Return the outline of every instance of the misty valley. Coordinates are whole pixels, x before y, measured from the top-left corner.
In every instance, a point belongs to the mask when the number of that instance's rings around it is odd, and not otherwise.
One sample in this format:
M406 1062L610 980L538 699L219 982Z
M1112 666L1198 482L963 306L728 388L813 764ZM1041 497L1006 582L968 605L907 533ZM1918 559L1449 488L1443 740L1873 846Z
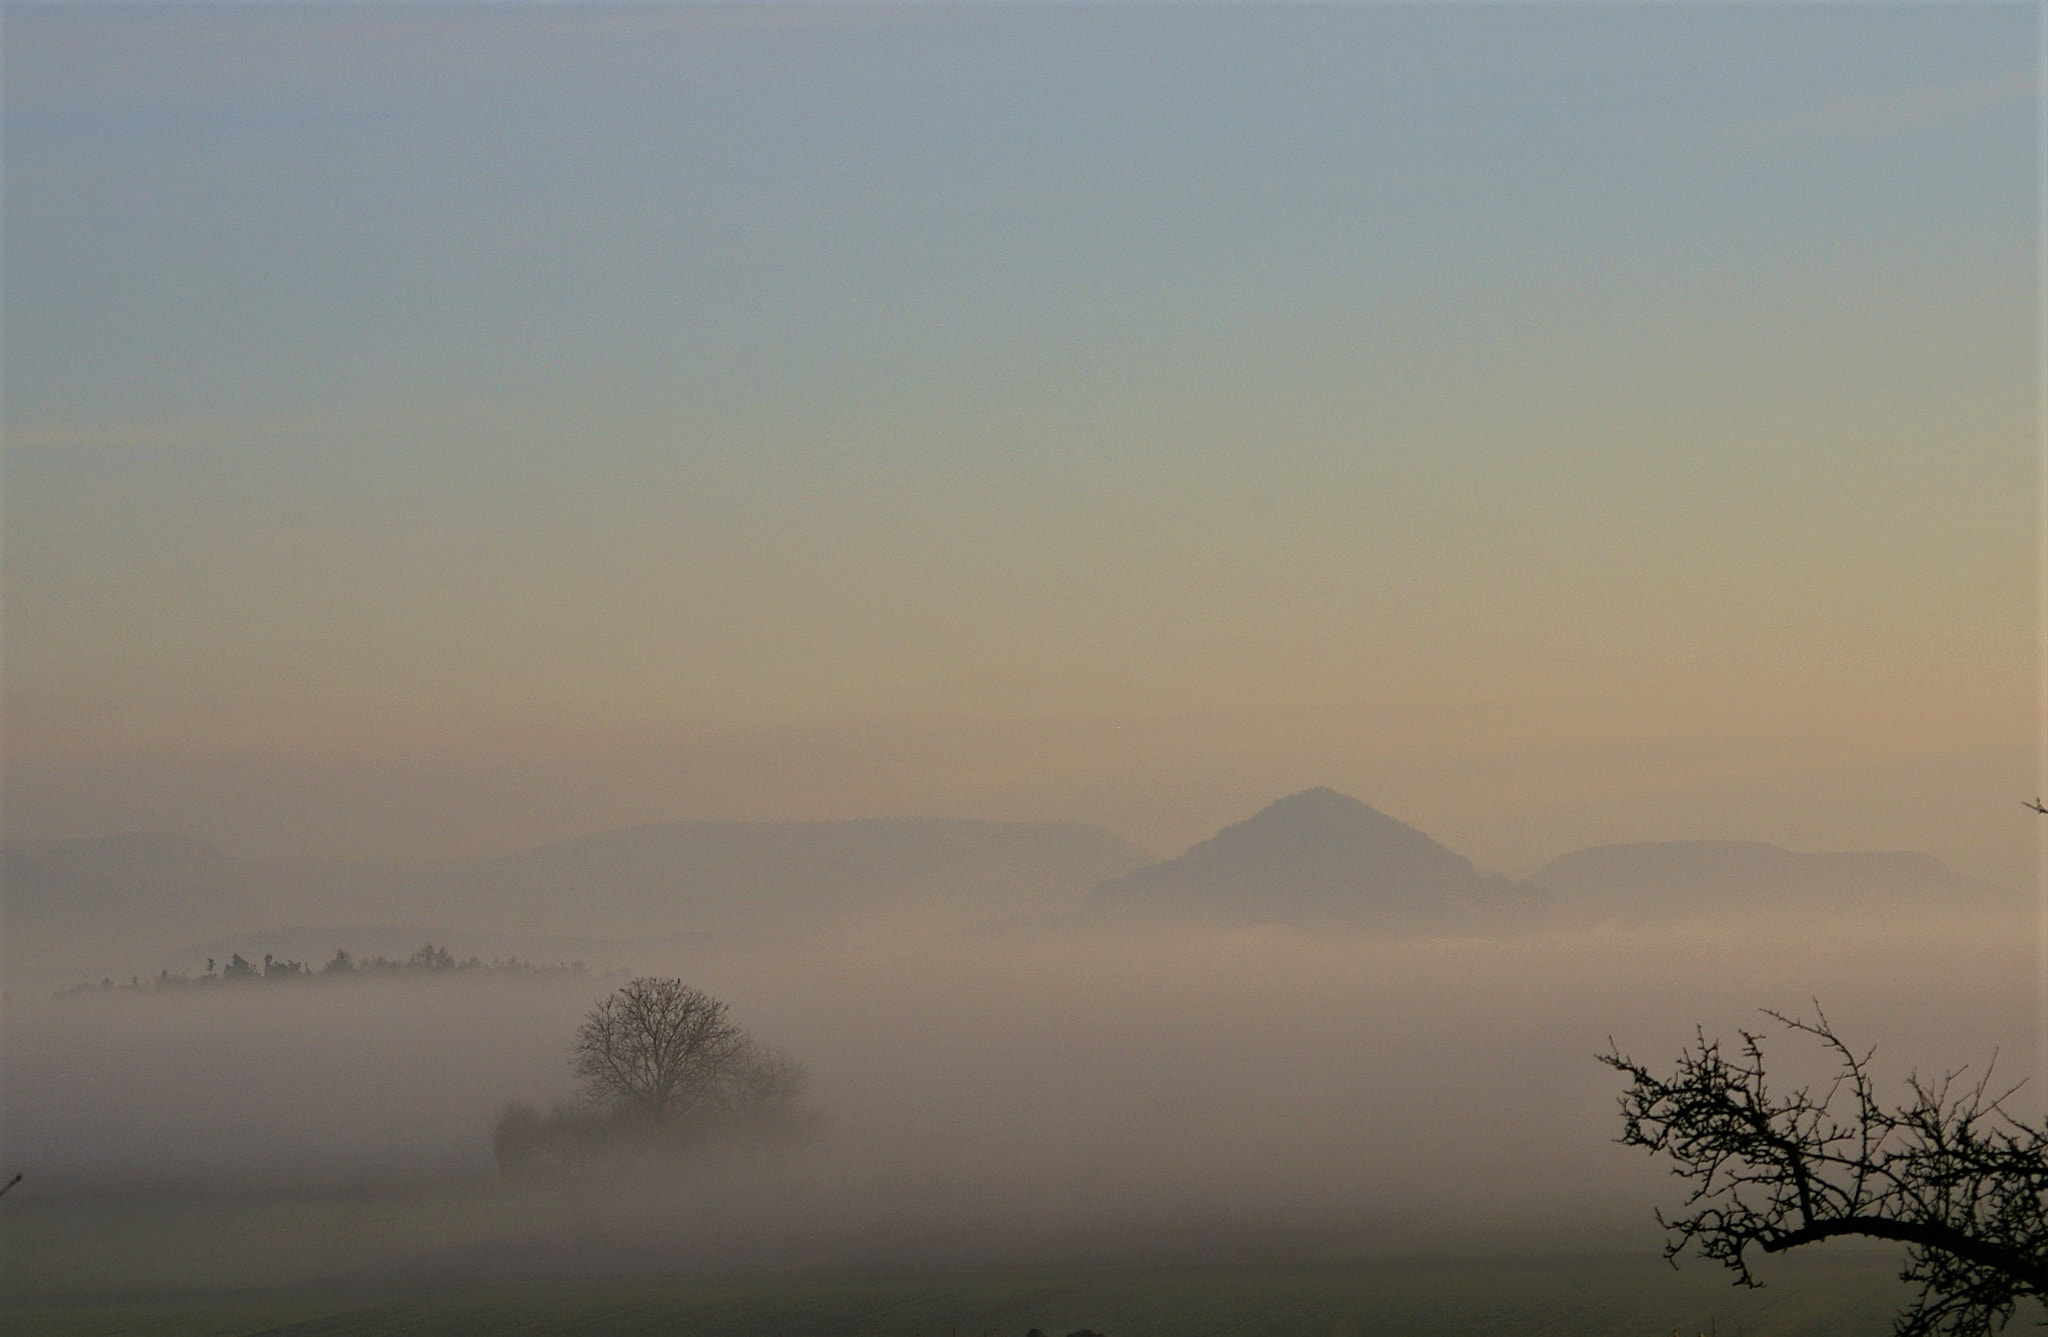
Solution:
M0 0L0 1337L2015 1337L2048 1321L2048 3L1511 3L1507 0Z
M1358 1331L1465 1331L1522 1313L1580 1314L1572 1268L1620 1268L1598 1303L1643 1323L1746 1323L1745 1332L1851 1331L1896 1307L1895 1257L1852 1245L1778 1266L1766 1291L1732 1292L1700 1262L1670 1282L1653 1267L1669 1174L1616 1148L1616 1083L1593 1059L1613 1041L1651 1055L1819 998L1845 1033L1881 1038L1883 1073L2028 1051L2027 905L1915 853L1804 854L1746 842L1619 845L1562 854L1522 880L1489 874L1412 827L1330 789L1287 797L1172 858L1155 859L1098 827L994 822L689 823L605 833L494 860L422 865L258 865L172 836L8 844L8 1168L27 1177L4 1201L10 1324L122 1313L168 1290L271 1315L335 1316L424 1285L458 1308L522 1287L618 1283L640 1298L646 1330L751 1331L803 1326L794 1295L838 1313L831 1331L894 1331L891 1306L910 1305L931 1326L1222 1332L1359 1324ZM643 1033L692 1036L660 1096L591 1064L595 1021L647 987L695 1004ZM1469 1271L1473 1308L1427 1315L1399 1260ZM1153 1309L1165 1276L1260 1311ZM887 1305L852 1278L892 1278Z

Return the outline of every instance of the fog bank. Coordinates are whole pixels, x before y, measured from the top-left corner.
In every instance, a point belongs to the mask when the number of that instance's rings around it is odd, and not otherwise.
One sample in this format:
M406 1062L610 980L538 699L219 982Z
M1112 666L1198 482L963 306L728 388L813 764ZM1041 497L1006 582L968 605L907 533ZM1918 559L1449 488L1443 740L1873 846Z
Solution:
M1287 930L1095 936L1074 931L825 937L771 947L690 947L644 968L682 975L732 1004L736 1020L809 1066L826 1130L812 1145L628 1185L601 1177L553 1190L584 1247L541 1251L565 1269L816 1259L996 1259L1029 1256L1556 1244L1560 1232L1641 1234L1651 1208L1674 1192L1664 1171L1614 1146L1616 1081L1592 1059L1612 1038L1643 1059L1664 1062L1702 1025L1713 1035L1759 1024L1758 1007L1807 1010L1816 995L1846 1038L1876 1045L1887 1077L2000 1058L2001 1072L2023 1078L2033 1059L2031 938L2018 921L1982 920L1864 926L1611 928L1504 940L1319 940ZM493 1181L487 1126L503 1101L568 1098L567 1043L604 982L319 982L157 997L119 994L16 1003L9 1011L6 1158L31 1172L24 1194L149 1190L300 1190L437 1180ZM493 1270L528 1246L500 1245L436 1263ZM1778 1071L1794 1076L1813 1056L1787 1043Z

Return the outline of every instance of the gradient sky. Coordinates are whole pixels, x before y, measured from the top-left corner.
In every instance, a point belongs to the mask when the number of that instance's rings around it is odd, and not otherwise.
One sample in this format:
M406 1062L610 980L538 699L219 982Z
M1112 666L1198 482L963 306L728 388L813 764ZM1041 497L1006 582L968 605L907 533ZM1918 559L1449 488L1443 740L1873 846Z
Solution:
M2035 9L2009 6L714 7L10 6L5 13L5 806L11 836L177 829L249 855L482 853L635 820L900 814L1087 818L1169 851L1289 790L1332 783L1509 872L1581 843L1692 835L1935 849L1975 872L2028 877L2034 719Z

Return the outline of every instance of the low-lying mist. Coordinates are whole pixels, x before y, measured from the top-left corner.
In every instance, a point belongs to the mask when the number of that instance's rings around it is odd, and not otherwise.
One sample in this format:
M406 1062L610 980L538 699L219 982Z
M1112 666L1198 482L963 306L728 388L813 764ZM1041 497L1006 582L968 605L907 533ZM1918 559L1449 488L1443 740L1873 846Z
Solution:
M2019 919L1601 928L1497 940L1317 938L1289 930L915 934L900 927L772 945L690 947L640 969L679 976L731 1003L735 1021L807 1066L824 1131L806 1146L704 1159L656 1182L607 1175L503 1193L547 1198L583 1247L494 1245L420 1266L608 1269L773 1262L1140 1256L1374 1248L1561 1248L1575 1240L1647 1239L1650 1209L1676 1191L1665 1172L1614 1145L1616 1083L1592 1058L1609 1043L1662 1065L1703 1026L1709 1035L1768 1025L1759 1007L1808 1013L1817 996L1845 1038L1879 1046L1879 1069L1893 1078L1988 1060L2016 1081L2034 1065L2032 936ZM135 1191L305 1191L449 1181L496 1185L488 1129L505 1102L571 1099L567 1047L580 1017L612 983L561 978L287 983L13 1001L7 1018L6 1159L29 1172L23 1196ZM1789 1039L1773 1050L1787 1079L1819 1066Z

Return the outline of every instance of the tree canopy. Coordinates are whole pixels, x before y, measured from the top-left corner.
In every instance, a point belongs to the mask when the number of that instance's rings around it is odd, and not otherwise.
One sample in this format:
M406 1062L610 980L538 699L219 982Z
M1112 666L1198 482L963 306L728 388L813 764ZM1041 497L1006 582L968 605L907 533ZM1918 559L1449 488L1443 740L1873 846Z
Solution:
M679 979L640 976L600 1001L584 1018L570 1047L571 1065L582 1086L583 1104L561 1106L544 1119L531 1105L508 1104L493 1131L493 1144L500 1165L512 1173L562 1167L625 1156L672 1155L718 1141L755 1143L800 1138L814 1127L816 1117L802 1107L808 1078L800 1064L760 1044L730 1020L728 1005Z
M580 1026L572 1049L574 1069L592 1103L625 1107L656 1120L689 1112L732 1075L749 1046L745 1033L727 1019L728 1005L674 978L637 977L598 1004Z

